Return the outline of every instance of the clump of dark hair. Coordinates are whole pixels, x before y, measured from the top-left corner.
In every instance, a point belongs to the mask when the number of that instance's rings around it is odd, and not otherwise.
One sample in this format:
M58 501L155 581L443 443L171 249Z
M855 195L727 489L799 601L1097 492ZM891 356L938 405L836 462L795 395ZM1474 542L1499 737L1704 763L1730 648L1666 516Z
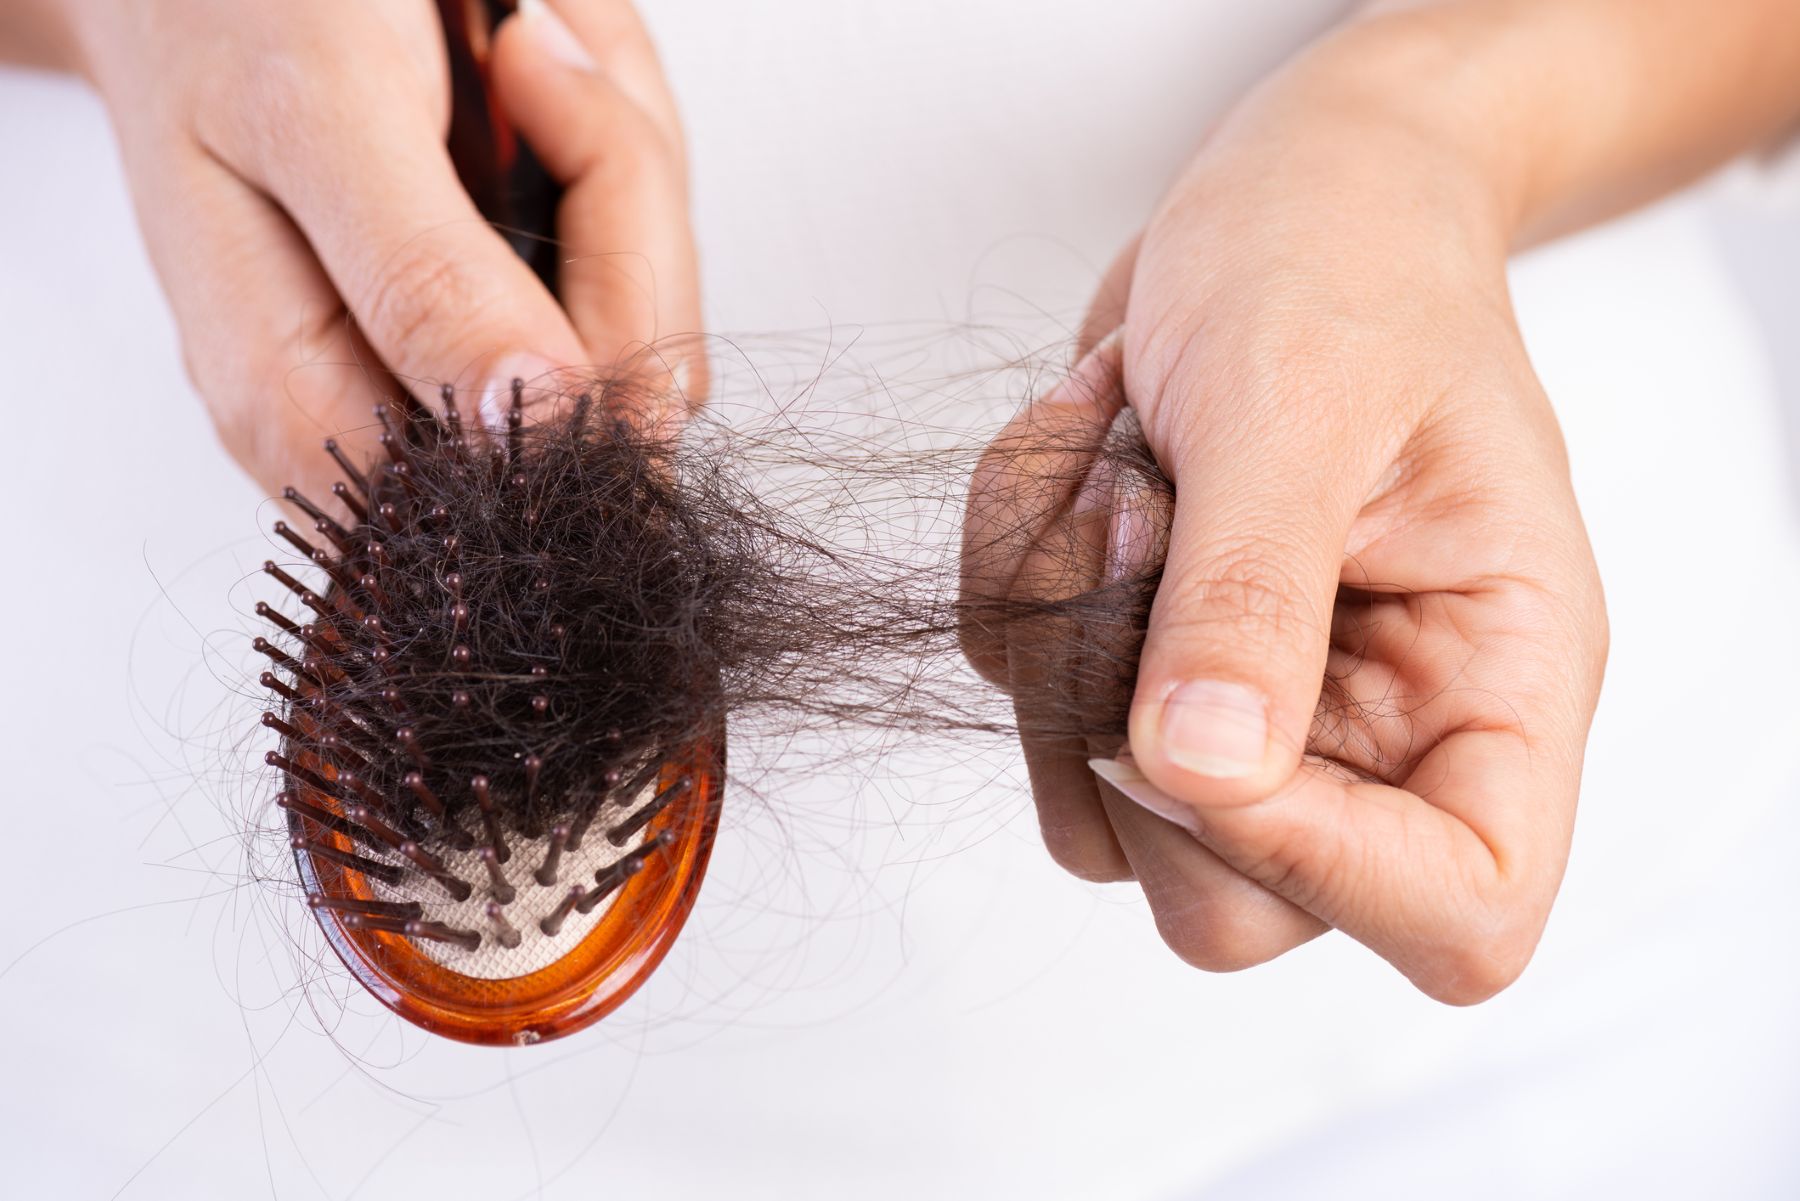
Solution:
M535 405L528 424L519 386L503 433L470 430L447 389L441 419L412 401L379 410L386 460L362 469L331 445L348 482L334 488L349 524L289 489L334 554L280 523L276 530L331 581L322 595L273 562L266 567L312 611L304 624L258 606L299 643L298 659L259 639L258 647L304 678L302 691L263 676L289 703L288 719L266 718L293 742L298 711L355 793L383 802L400 830L420 837L456 824L472 776L485 775L503 820L537 838L553 823L583 824L607 797L636 789L672 751L734 719L759 717L791 731L816 724L858 723L912 730L1006 730L1122 737L1138 648L1160 568L1155 560L1119 574L1071 567L1053 523L990 532L988 550L1038 551L1036 574L999 597L974 599L957 591L954 564L931 552L868 544L862 505L903 502L908 489L965 479L974 457L961 451L904 453L782 427L750 433L702 418L676 425L627 418L648 410L628 380L573 388ZM1171 491L1128 416L1086 449L1132 492L1167 503ZM1012 675L1013 704L950 668L971 640L995 642L1040 662ZM763 492L757 473L801 467L815 477L811 505ZM1031 477L1054 517L1084 481Z

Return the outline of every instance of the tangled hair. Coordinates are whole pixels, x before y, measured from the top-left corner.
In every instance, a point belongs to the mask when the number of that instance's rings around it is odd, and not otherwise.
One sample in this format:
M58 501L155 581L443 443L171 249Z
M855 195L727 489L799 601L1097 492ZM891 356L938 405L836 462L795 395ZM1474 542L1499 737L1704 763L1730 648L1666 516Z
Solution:
M294 767L308 747L351 775L348 788L414 839L452 828L468 787L440 796L431 781L488 781L482 802L534 837L563 820L580 828L607 796L629 795L674 749L746 722L788 735L818 725L1120 737L1161 555L1147 546L1124 566L1074 502L1084 489L1165 517L1173 494L1129 415L1058 444L1038 438L1017 453L930 448L779 421L740 426L703 412L679 423L643 418L664 409L634 374L532 390L529 412L518 383L505 432L468 431L447 388L441 417L410 400L379 408L387 460L359 466L337 449L339 515L288 489L287 498L331 545L321 548L282 524L276 530L331 582L316 593L276 563L265 567L317 616L303 625L265 603L257 611L298 643L292 655L261 638L256 647L293 677L262 676L286 707L264 721L284 734L289 780L324 785ZM455 94L450 147L464 186L549 283L555 268L548 238L558 192L520 143L497 130L480 68L489 32L510 4L441 2ZM1004 519L965 539L962 559L990 563L1008 577L1003 586L962 587L961 562L908 537L907 511L960 493L978 468ZM957 666L963 653L1011 695L976 686Z
M305 497L288 493L343 554L335 561L281 526L284 536L332 577L329 599L289 584L318 617L295 631L312 660L310 709L360 772L358 788L402 803L402 828L431 828L437 804L419 774L460 781L485 774L508 824L537 835L556 822L585 823L598 797L638 783L671 753L730 722L788 734L829 725L1122 739L1140 642L1160 570L1159 554L1132 570L1105 567L1105 545L1088 550L1070 508L1084 481L1105 477L1116 499L1168 507L1173 494L1128 414L1072 450L1085 466L1074 479L1044 473L1041 440L1029 466L959 448L919 450L777 422L747 429L703 413L678 422L627 418L653 410L637 384L621 379L535 394L528 418L519 387L505 434L467 431L446 392L447 421L414 404L382 413L389 459L363 471L336 452L353 486L334 489L357 521L354 533ZM885 544L876 529L966 483L976 468L1022 517L985 532L963 552L1015 565L1010 587L995 595L960 587L953 549ZM1012 696L972 685L961 652L982 646L1003 648L1001 672ZM402 753L366 745L372 711L395 723Z

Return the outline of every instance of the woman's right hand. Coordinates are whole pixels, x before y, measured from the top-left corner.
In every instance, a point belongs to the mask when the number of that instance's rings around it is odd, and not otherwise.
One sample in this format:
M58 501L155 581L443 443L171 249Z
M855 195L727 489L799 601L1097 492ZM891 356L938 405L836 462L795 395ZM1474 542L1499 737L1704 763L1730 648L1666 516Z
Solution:
M558 216L560 304L481 216L458 180L444 144L451 107L443 32L433 0L313 0L300 4L246 4L236 0L102 0L60 7L68 44L110 109L145 239L174 311L189 371L231 453L272 493L289 482L318 495L333 475L318 443L329 435L372 448L370 405L403 387L431 405L442 382L456 385L467 415L480 410L491 425L512 378L534 379L559 368L593 365L601 371L650 342L699 330L697 267L687 216L685 151L676 110L645 29L624 0L530 0L497 31L490 64L498 105L566 190ZM704 395L704 364L696 360L674 376L689 397Z

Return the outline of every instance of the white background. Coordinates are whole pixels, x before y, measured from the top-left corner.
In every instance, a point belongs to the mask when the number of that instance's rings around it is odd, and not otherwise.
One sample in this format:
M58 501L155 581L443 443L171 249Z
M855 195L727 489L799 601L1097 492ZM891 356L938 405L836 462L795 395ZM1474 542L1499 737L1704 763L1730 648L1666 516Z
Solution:
M1800 558L1783 396L1800 401L1800 241L1794 222L1737 197L1688 197L1521 261L1513 282L1529 346L1563 418L1614 615L1614 647L1567 884L1536 963L1516 988L1473 1011L1437 1007L1348 940L1328 936L1266 968L1227 978L1192 973L1164 951L1132 890L1064 878L1043 856L1026 802L992 761L850 791L855 769L735 809L698 914L668 965L623 1012L571 1041L515 1052L452 1046L399 1026L309 955L305 914L249 873L242 832L265 815L244 644L270 513L213 441L137 238L101 111L71 83L0 74L0 344L8 369L0 632L0 1193L16 1197L571 1198L650 1192L669 1198L1800 1196L1800 810ZM825 387L864 388L873 368L931 374L1056 339L1210 115L1337 7L1138 2L1054 16L1027 5L719 3L652 13L690 124L712 327L727 331L870 330ZM918 324L995 330L919 352Z

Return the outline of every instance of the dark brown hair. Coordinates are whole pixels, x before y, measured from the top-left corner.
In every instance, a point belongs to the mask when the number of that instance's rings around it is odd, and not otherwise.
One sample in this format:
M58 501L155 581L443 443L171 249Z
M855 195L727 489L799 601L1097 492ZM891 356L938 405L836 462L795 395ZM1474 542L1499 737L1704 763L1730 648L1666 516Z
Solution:
M468 790L431 785L485 774L508 821L530 831L584 819L583 808L726 722L769 740L828 725L1121 739L1159 555L1121 571L1083 553L1072 507L1084 484L1105 476L1109 495L1166 509L1173 494L1128 414L1067 449L1083 467L1065 478L1043 472L1043 443L1016 470L1003 453L960 446L919 450L904 439L810 429L786 414L744 425L700 414L679 422L626 419L652 409L625 379L573 381L517 399L504 433L469 430L447 390L442 418L412 402L381 411L386 459L361 467L336 452L353 485L339 490L355 532L311 498L288 494L315 524L318 543L284 525L277 531L330 577L330 588L313 591L278 563L269 569L299 596L300 612L277 621L300 641L312 710L368 792L397 803L404 824L428 832ZM891 542L909 505L938 504L965 488L978 465L989 485L1005 488L1017 520L986 531L970 552L1016 566L1009 587L973 595L959 586L956 545ZM972 679L961 653L972 644L1007 648L1009 697ZM394 727L394 739L370 737L375 726Z

